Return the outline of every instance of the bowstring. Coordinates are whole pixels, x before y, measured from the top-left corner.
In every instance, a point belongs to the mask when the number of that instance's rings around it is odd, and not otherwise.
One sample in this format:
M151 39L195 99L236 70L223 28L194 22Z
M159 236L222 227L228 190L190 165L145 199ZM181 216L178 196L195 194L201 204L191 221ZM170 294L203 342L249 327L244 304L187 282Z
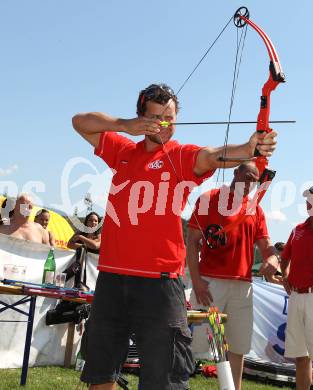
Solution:
M235 96L240 69L245 42L247 31L247 25L242 29L239 40L238 37L238 28L237 31L237 36L235 60L234 68L233 73L232 87L230 101L228 116L224 141L223 148L222 158L226 158L230 129L230 125ZM225 180L225 175L226 161L224 161L223 167L220 167L217 174L216 187L218 186L221 170L223 170L223 174L222 178L223 184Z
M240 39L239 37L238 28L236 31L236 48L235 61L233 73L232 87L230 101L228 116L228 122L226 128L225 137L223 147L222 158L226 158L227 154L227 149L229 138L230 129L230 125L234 103L237 85L238 80L239 76L242 58L247 32L247 25L241 30ZM216 188L220 187L225 184L225 175L226 161L224 160L223 166L218 169L215 187ZM222 226L222 216L220 210L218 210L219 225ZM219 180L221 172L222 170L222 184ZM219 202L218 205L219 208Z
M232 87L231 94L226 131L225 136L223 147L223 152L222 157L226 157L229 135L231 118L237 84L239 76L240 67L242 59L243 52L247 31L247 25L242 30L239 39L238 28L237 33L235 63L233 73ZM233 15L225 25L201 58L182 84L175 95L177 96L182 90L209 53L216 43L228 26L233 19ZM162 139L159 134L157 134L159 138L162 145L163 149L172 168L178 180L179 178L178 173ZM226 161L224 161L224 166L218 169L216 183L215 187L217 188L219 181L220 173L223 169L223 183L225 179L225 173ZM206 242L206 238L197 216L195 213L194 217L198 228L201 233L204 244ZM187 199L187 203L191 211L193 208L190 201L188 195ZM170 101L165 105L163 112L165 112L169 105ZM181 170L181 176L184 181L182 169Z
M233 19L233 15L227 22L218 35L214 40L201 58L190 73L178 89L177 93L175 94L177 97L182 90L193 75L200 65L204 60L208 54L214 46L218 40L224 32L230 23Z
M233 19L233 15L227 22L205 52L193 69L182 83L175 94L176 98L186 85L201 64L207 56L226 29ZM179 180L179 176L172 160L170 156L162 139L158 133L157 135L161 143L166 156L176 176L177 180ZM204 234L198 219L196 215L194 214L197 226L201 233L204 242L206 242L206 238ZM171 99L170 99L163 109L162 114L164 114L170 103ZM193 208L189 199L189 194L187 198L187 203L191 211ZM181 176L184 181L182 169L181 170ZM181 165L181 159L180 162Z

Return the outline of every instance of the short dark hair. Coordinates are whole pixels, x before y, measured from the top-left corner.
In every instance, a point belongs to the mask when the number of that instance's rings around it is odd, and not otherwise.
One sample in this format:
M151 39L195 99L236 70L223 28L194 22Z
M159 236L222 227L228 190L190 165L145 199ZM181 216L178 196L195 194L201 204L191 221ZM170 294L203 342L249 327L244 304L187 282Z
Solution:
M246 161L242 163L238 166L237 170L238 169L241 172L252 168L252 167L256 169L257 169L254 161Z
M274 245L275 249L280 252L284 249L285 245L285 243L283 242L276 242Z
M151 84L146 88L140 91L137 102L137 112L136 110L138 116L144 116L146 109L146 104L149 100L163 105L168 104L169 100L173 100L175 104L175 108L176 114L179 110L179 104L178 99L173 90L165 83L159 84Z
M35 219L41 216L42 214L47 213L50 215L50 214L49 210L42 208L44 209L40 209L36 214L34 219Z

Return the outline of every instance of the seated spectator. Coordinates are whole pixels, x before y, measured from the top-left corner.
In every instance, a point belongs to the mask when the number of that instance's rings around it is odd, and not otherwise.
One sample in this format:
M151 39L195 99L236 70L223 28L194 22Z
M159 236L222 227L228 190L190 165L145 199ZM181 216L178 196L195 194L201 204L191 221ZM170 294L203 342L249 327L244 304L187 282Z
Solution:
M83 232L78 232L74 234L68 243L68 248L73 249L77 249L83 246L85 246L89 252L95 253L99 253L99 250L101 242L101 232L100 234L101 229L100 225L101 219L99 215L95 212L90 212L86 217L84 221L84 225L89 228L87 233Z
M10 213L8 213L8 218L6 215L1 217L3 222L0 226L0 233L12 236L17 238L31 241L35 242L49 245L49 236L47 231L40 225L36 223L29 220L29 218L33 205L32 200L30 196L26 194L22 194L17 198L13 211L10 218ZM2 208L2 212L6 209Z
M55 247L55 241L54 234L50 231L47 229L50 219L50 215L49 211L45 209L42 209L38 211L34 219L34 222L38 223L45 229L46 229L49 235L49 242L51 247Z

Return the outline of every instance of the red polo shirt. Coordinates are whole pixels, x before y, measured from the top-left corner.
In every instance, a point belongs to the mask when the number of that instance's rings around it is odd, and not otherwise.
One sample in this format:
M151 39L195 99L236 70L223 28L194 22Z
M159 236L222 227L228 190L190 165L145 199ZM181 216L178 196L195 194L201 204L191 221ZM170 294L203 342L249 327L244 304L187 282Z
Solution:
M179 274L183 273L185 257L185 249L182 231L181 214L191 190L213 174L211 170L201 177L194 176L193 170L197 155L201 148L194 145L181 145L175 141L170 141L165 145L166 153L162 145L152 152L146 152L144 141L135 143L129 139L112 132L104 132L101 136L98 146L95 150L95 154L102 158L113 171L114 175L112 181L102 233L98 270L107 272L148 277L160 277L161 272L175 273Z
M290 271L288 277L288 281L291 286L295 288L305 288L313 286L313 230L310 225L310 221L308 218L305 222L298 225L293 229L281 255L282 259L290 260Z
M257 206L254 213L250 215L226 234L226 245L216 249L210 249L206 243L203 243L202 247L199 267L201 275L217 278L230 279L235 279L251 281L251 269L253 265L254 257L254 244L258 239L269 238L265 217L261 207ZM189 227L200 230L200 227L204 233L208 225L213 224L217 224L224 227L231 223L235 222L241 213L247 208L248 196L241 200L239 206L233 205L233 193L223 192L223 194L227 193L226 202L220 197L221 189L215 189L206 193L200 197L196 204L195 210L189 222ZM219 212L224 209L230 210L224 216L225 212ZM224 192L226 187L221 187Z

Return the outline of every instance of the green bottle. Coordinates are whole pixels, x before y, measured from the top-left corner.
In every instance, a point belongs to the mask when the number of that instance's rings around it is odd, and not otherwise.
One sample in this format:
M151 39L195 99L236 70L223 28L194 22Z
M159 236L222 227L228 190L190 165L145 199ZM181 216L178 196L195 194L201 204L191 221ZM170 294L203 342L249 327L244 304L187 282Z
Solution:
M79 351L76 357L75 368L76 371L82 371L84 366L85 361L83 359L80 351Z
M55 248L51 247L46 260L44 264L44 269L43 273L42 284L47 284L54 285L55 281L55 277L56 265L54 255L54 249Z

